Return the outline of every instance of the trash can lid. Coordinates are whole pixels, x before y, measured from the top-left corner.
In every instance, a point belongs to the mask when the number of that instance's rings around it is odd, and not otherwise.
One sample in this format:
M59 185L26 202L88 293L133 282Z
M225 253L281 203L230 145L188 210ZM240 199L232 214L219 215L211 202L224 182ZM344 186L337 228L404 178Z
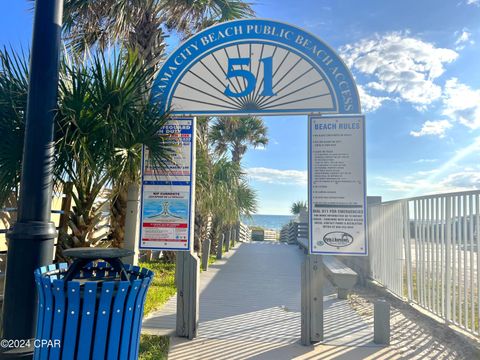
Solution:
M120 258L128 256L134 255L134 251L126 249L114 248L94 248L92 247L88 248L73 248L64 250L63 253L66 257L81 259L89 259L93 260L102 259L111 259Z

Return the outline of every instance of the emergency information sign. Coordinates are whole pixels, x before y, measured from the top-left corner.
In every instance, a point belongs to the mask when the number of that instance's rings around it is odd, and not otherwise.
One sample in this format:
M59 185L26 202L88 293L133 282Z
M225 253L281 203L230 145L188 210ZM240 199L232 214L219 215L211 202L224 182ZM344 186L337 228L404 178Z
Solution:
M340 115L336 116L309 116L309 183L310 253L314 254L335 255L339 254L350 255L367 255L366 220L365 141L365 125L364 116L358 115Z

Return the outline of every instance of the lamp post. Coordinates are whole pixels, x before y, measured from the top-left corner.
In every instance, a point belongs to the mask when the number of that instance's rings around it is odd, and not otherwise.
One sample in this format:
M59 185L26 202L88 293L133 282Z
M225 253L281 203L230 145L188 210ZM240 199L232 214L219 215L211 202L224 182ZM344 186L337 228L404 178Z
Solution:
M54 242L56 231L54 223L50 221L53 178L52 171L54 155L54 144L53 139L55 110L57 106L58 76L63 4L63 0L36 0L32 43L24 145L17 222L8 233L8 248L4 303L3 308L3 338L11 340L27 340L35 337L36 295L33 273L34 269L52 262ZM16 358L31 357L31 349L8 349L0 356L7 357L8 353Z

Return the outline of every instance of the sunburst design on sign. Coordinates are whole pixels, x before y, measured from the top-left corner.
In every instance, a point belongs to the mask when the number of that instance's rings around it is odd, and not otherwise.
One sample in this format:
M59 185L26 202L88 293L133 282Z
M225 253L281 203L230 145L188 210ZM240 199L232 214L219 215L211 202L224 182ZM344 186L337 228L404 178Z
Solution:
M289 49L272 44L260 43L252 43L236 44L214 50L195 62L193 66L185 72L178 83L172 97L172 106L175 111L180 111L191 108L196 105L207 113L231 113L235 112L248 113L270 113L294 111L319 110L333 111L338 107L332 95L331 86L319 68L304 57Z

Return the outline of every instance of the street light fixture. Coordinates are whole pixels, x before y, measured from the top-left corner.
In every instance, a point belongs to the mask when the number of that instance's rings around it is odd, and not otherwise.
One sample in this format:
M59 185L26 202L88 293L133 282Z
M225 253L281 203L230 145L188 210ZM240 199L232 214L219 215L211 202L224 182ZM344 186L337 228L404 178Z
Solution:
M32 46L23 156L17 222L7 234L8 240L7 266L5 284L5 295L3 309L3 339L14 340L29 340L35 336L36 296L33 272L36 268L52 262L54 242L56 231L54 223L50 221L53 179L54 143L53 139L55 110L57 106L58 78L63 6L63 0L36 0ZM0 352L0 357L31 358L33 348L18 348Z

